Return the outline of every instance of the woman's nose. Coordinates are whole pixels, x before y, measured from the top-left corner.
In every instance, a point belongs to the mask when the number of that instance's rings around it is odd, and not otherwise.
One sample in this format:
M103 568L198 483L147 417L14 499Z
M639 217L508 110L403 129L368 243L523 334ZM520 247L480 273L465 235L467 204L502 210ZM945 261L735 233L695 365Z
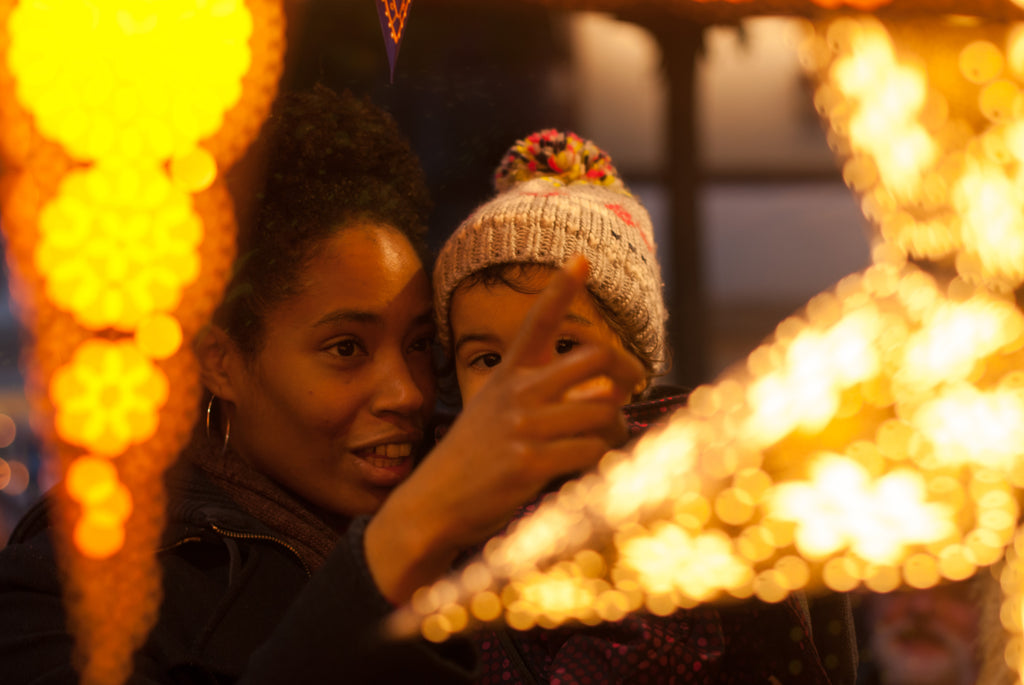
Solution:
M408 414L419 413L426 404L426 390L423 386L424 380L419 377L402 355L397 359L382 365L378 385L378 391L375 403L375 411L402 414Z

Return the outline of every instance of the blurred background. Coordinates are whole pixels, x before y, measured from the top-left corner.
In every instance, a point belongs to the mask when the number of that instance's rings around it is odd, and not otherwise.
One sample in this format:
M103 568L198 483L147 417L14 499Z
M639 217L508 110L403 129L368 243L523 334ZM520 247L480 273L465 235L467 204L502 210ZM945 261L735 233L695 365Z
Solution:
M436 245L490 192L490 177L502 154L516 139L542 127L570 128L608 151L628 184L652 211L670 306L675 363L668 381L688 386L713 378L722 368L741 356L812 295L868 264L867 226L855 198L845 187L812 101L813 90L797 60L802 24L792 18L756 17L729 24L697 25L669 12L632 17L584 11L556 11L523 3L413 2L392 83L375 11L367 2L314 1L306 5L284 80L286 86L304 86L320 80L334 87L366 92L397 116L424 161L437 204L431 233Z
M610 154L627 184L652 213L671 315L672 371L663 381L688 387L713 379L728 365L745 357L782 319L845 275L868 265L868 227L857 201L844 185L812 101L813 89L799 65L797 47L803 33L798 19L756 16L728 24L698 25L669 13L630 17L588 11L554 10L523 3L414 2L392 79L375 6L367 0L310 0L288 6L290 43L281 88L302 88L319 81L332 87L365 93L394 114L423 160L436 199L430 241L438 247L452 228L491 193L490 177L502 154L515 140L543 127L566 128L592 139ZM12 521L52 483L33 438L22 390L19 324L8 304L6 278L0 286L0 544L7 539Z

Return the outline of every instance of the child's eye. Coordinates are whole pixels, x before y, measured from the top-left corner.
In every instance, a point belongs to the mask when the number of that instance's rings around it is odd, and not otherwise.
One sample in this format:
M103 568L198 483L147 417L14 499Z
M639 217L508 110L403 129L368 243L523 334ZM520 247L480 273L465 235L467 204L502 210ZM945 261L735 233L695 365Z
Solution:
M501 363L501 355L494 353L484 353L471 359L469 365L470 367L481 368L483 367L490 368L494 367Z
M555 345L556 353L559 354L566 354L574 348L579 345L579 342L575 340L567 338L563 338L558 340Z

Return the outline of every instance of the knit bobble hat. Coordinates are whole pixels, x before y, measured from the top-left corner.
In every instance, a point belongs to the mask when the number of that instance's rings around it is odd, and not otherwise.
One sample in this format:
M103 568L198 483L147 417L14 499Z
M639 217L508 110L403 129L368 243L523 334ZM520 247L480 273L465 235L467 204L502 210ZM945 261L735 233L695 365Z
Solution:
M583 254L590 264L587 289L617 317L630 344L654 362L650 372L663 373L666 362L665 322L667 318L652 226L648 212L624 185L609 156L592 142L570 132L546 129L518 141L505 154L493 177L497 195L476 209L450 236L438 256L434 271L434 295L440 342L448 349L451 343L449 308L453 292L465 278L485 268L501 264L528 263L560 267L576 254Z

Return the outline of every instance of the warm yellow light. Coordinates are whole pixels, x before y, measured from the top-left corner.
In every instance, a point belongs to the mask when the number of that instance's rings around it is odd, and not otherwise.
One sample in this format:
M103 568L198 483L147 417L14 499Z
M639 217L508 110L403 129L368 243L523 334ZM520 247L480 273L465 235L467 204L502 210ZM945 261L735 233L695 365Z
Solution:
M138 503L123 483L87 477L67 493L78 518L59 516L57 530L69 552L67 585L69 625L74 625L82 682L122 683L131 676L133 655L158 613L159 573L154 555L163 515L162 473L189 436L199 384L188 341L204 325L220 296L232 262L235 227L232 202L219 175L241 156L259 129L275 95L284 49L283 14L280 0L27 0L9 3L1 71L4 86L0 143L6 188L2 227L12 269L12 286L34 329L32 402L53 420L48 441L56 449L55 462L82 468L83 459L112 459L130 478ZM7 492L29 483L14 466ZM82 354L98 344L118 351ZM80 556L97 560L83 567ZM69 472L70 483L84 478Z
M966 79L975 84L984 84L993 80L1001 74L1004 64L1004 57L998 46L987 40L977 40L970 43L960 51L959 60L960 71Z
M979 162L971 165L954 189L953 200L962 217L962 238L968 256L978 261L979 277L997 284L1017 285L1024 279L1024 239L1024 227L1019 213L1022 197L1021 191L1006 175L1002 168Z
M997 298L980 295L962 302L945 302L923 312L923 325L910 336L902 353L899 368L895 369L894 379L897 384L920 392L933 388L941 383L954 383L967 379L977 364L994 353L1019 347L1024 330L1024 318L1011 302Z
M253 29L253 17L242 0L220 0L204 3L187 0L88 2L84 0L27 0L16 4L8 21L11 41L6 60L16 80L18 100L33 113L43 135L62 144L77 160L164 160L192 150L197 142L217 132L226 111L240 100L242 78L251 64L249 42Z
M174 317L164 314L156 314L143 318L139 323L135 333L135 341L141 352L154 359L165 359L176 353L181 347L183 340L183 332L180 324Z
M56 410L55 426L62 439L104 455L118 455L131 445L148 439L156 432L159 410L168 398L169 388L167 376L128 341L112 342L90 338L77 349L71 361L54 373L50 386L50 394Z
M104 500L112 496L119 482L116 468L110 460L104 458L83 456L74 460L67 470L65 477L65 486L70 497L74 500L83 504L90 505Z
M78 550L87 557L95 559L102 559L110 557L121 549L124 545L125 531L123 524L103 516L91 516L87 515L80 518L75 524L73 534L73 539Z
M934 457L944 464L961 465L974 463L1004 470L1011 470L1015 460L1024 455L1024 425L1024 394L1018 391L1002 390L983 392L965 384L954 386L923 404L913 417L914 425L932 445Z
M200 148L195 148L173 158L170 164L170 175L175 184L190 193L195 193L207 189L213 182L217 175L217 169L216 162L210 153Z
M159 168L122 168L100 165L67 175L56 198L45 207L40 218L40 239L35 252L35 266L45 278L47 296L60 308L71 312L83 327L98 330L109 327L127 331L136 327L141 319L152 314L170 312L179 305L184 288L199 276L198 246L204 233L189 196L174 187Z
M1012 119L1020 92L1019 84L1007 79L1000 79L985 86L979 96L979 110L987 118L993 122L998 123L1008 122Z
M483 592L474 596L471 602L471 612L476 619L482 622L490 622L499 618L503 607L500 599L494 592Z
M622 544L620 566L635 574L643 587L656 594L675 592L698 601L705 601L714 598L722 592L738 590L754 579L749 564L733 550L732 542L724 535L714 532L692 537L674 525L664 524L647 534L637 535Z

